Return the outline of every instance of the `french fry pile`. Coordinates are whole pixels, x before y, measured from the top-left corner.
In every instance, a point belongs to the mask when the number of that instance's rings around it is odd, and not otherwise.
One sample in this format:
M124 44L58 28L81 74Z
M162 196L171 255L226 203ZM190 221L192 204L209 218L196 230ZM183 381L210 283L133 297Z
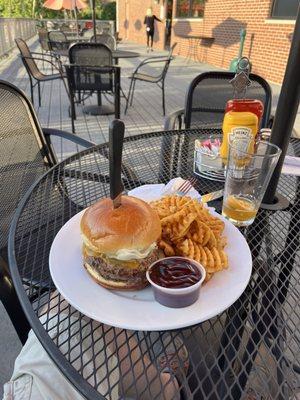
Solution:
M224 249L226 245L226 238L222 236L224 228L224 222L218 218L211 215L208 209L196 200L186 196L182 197L173 195L164 197L156 201L149 203L157 212L160 218L162 226L162 236L158 243L159 248L163 250L166 256L185 256L201 263L206 271L206 282L210 279L214 273L222 270L228 267L228 259Z

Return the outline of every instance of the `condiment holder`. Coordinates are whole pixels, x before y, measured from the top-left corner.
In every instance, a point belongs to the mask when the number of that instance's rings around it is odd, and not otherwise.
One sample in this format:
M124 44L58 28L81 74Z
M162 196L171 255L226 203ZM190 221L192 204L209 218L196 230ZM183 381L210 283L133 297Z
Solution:
M216 181L225 182L225 168L223 160L220 155L220 149L221 145L222 135L218 134L213 134L209 138L197 139L195 140L194 159L194 166L193 170L196 175L212 180Z

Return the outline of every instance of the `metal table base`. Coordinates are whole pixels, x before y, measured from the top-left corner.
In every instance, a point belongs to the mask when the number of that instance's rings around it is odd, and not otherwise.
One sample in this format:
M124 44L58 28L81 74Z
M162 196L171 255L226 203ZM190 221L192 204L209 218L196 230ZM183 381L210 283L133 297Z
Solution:
M83 107L83 111L85 114L92 115L109 115L114 114L115 110L113 106L109 105L89 105Z

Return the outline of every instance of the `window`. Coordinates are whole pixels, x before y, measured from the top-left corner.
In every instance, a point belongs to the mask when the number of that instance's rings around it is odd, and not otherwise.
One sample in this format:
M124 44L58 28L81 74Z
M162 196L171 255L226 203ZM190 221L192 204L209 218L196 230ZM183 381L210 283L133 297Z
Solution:
M271 17L279 19L295 19L297 15L297 11L300 3L300 0L274 0L272 10Z
M176 17L179 18L199 18L203 17L204 13L204 6L205 0L177 0L176 9Z

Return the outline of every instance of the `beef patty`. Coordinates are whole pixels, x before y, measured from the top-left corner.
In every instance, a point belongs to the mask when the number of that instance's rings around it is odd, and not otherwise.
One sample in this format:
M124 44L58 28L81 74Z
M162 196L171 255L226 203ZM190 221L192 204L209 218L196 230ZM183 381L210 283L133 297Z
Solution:
M84 264L87 264L93 269L101 276L105 279L118 282L124 282L128 283L133 286L141 284L145 285L147 284L146 273L147 270L152 263L159 259L159 251L155 249L145 258L140 260L136 260L122 261L110 258L104 255L93 256L84 252Z

